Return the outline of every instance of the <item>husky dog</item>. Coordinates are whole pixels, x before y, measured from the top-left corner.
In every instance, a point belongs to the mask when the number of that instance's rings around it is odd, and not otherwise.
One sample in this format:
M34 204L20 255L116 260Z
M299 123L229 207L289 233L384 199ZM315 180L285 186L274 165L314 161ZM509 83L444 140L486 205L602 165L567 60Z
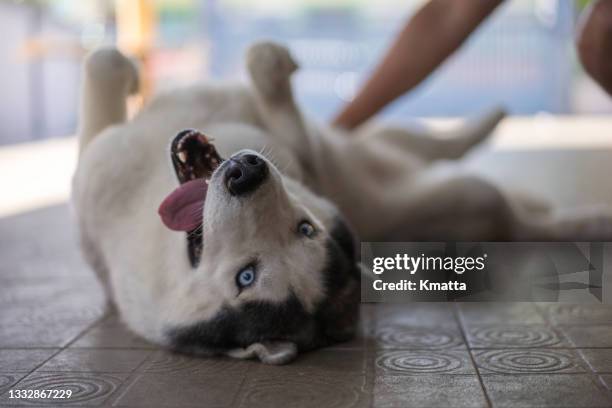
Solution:
M267 364L284 364L303 351L350 339L356 329L360 291L356 238L367 240L549 240L606 239L612 235L612 217L599 211L562 218L526 203L516 203L487 181L448 169L492 131L504 114L496 110L476 124L465 126L444 137L381 126L367 127L352 135L306 121L294 101L289 77L298 68L285 47L272 43L258 43L250 48L246 57L251 86L195 86L159 95L131 121L126 121L126 98L139 87L136 67L115 49L98 49L85 62L79 142L80 157L73 183L73 197L84 254L101 279L127 327L148 340L181 351L205 355L221 354L239 358L258 358Z

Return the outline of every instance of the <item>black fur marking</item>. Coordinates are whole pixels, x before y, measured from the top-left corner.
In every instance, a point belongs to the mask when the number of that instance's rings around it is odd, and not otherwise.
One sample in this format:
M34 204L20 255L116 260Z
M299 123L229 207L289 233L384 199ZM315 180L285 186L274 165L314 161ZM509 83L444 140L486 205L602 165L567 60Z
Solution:
M187 247L189 260L192 268L196 268L199 264L201 258L201 254L203 250L203 241L201 232L196 229L187 233Z
M178 351L200 354L220 354L226 351L264 341L287 341L295 343L301 351L322 347L336 342L349 340L354 334L358 318L360 290L358 269L354 256L354 241L349 228L339 219L327 244L327 263L323 272L327 295L316 307L314 313L307 312L298 298L292 293L283 303L262 302L248 302L235 309L227 306L222 308L214 318L185 327L171 328L167 333L171 346Z

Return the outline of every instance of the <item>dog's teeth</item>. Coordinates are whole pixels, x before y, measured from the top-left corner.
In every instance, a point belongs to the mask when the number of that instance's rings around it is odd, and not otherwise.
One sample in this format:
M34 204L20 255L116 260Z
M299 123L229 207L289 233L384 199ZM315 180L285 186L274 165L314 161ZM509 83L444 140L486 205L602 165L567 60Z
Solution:
M181 162L185 163L187 160L187 154L183 151L182 151L178 153L178 157Z

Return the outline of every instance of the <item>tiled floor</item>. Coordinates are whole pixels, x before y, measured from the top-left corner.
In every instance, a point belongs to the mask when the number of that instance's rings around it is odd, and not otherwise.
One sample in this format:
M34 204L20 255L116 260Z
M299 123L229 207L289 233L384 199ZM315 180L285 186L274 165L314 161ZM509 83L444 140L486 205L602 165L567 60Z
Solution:
M159 350L127 332L113 315L104 315L104 300L100 288L82 261L74 243L74 233L67 206L57 206L0 220L0 406L58 406L62 403L70 406L167 407L404 407L612 407L612 307L554 304L456 304L363 305L362 336L349 343L303 355L293 364L279 367L226 359L196 359ZM71 389L74 395L68 400L10 400L8 389Z

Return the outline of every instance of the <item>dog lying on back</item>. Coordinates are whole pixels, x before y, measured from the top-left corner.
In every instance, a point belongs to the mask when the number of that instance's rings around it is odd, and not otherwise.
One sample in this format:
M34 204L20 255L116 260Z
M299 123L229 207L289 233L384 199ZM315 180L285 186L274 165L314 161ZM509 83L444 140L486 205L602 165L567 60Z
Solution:
M290 77L297 67L286 48L270 42L252 45L246 57L251 86L199 86L160 95L132 120L126 123L126 98L138 88L138 74L131 62L113 48L96 51L85 62L81 118L79 164L73 180L73 195L83 250L129 328L150 341L182 351L205 355L222 354L240 358L256 358L271 364L287 363L300 352L351 339L357 323L360 292L356 240L423 240L606 240L612 236L612 217L601 212L576 213L565 219L503 195L498 188L479 178L461 174L449 159L459 159L488 135L504 115L498 111L443 138L396 128L370 126L349 137L338 129L327 128L305 121L293 98Z

